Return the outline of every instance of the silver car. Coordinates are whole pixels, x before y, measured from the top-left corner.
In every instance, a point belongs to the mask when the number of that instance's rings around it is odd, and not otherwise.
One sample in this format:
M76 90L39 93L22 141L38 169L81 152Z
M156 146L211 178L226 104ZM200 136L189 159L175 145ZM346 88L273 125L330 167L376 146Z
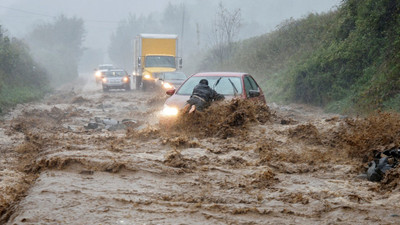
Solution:
M119 69L111 69L113 70L103 71L102 74L102 83L103 91L107 91L110 89L124 89L127 91L131 90L131 81L130 76L125 70Z

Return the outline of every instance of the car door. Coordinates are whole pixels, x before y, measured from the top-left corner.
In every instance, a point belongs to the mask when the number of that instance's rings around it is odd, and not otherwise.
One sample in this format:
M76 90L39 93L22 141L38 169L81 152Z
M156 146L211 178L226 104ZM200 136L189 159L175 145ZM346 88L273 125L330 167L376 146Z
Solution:
M261 101L265 102L265 98L263 93L261 89L254 79L249 75L245 75L247 76L244 76L244 84L245 88L246 98L252 98L257 99Z

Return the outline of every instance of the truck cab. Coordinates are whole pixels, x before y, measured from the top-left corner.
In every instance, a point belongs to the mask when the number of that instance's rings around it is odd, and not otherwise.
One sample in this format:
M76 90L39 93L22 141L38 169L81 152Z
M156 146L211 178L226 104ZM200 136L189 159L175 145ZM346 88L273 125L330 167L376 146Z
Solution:
M146 55L144 61L144 69L142 79L142 83L144 89L147 87L154 85L155 73L168 72L172 72L176 70L176 60L174 56L170 55Z

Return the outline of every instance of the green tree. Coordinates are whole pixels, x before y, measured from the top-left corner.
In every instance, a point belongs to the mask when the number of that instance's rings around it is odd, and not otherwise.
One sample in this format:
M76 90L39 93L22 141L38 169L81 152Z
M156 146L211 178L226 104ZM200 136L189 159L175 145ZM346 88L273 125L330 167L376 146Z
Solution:
M128 17L120 22L116 31L111 35L110 44L108 50L109 56L114 64L124 68L128 70L133 70L133 41L136 36L140 33L148 33L159 32L160 26L158 22L154 20L152 15L145 17L144 16L136 17L136 15L130 14Z
M161 27L163 32L168 33L177 34L181 35L182 33L182 27L186 21L187 24L188 20L188 15L185 14L185 9L184 4L177 5L170 3L168 3L167 7L164 9L161 20Z
M21 41L15 38L11 38L4 34L4 33L0 25L0 112L4 109L19 103L25 102L39 98L45 93L49 91L47 75L46 71L33 60L29 52L29 49L27 45Z
M85 33L83 20L75 17L69 18L63 15L56 17L53 23L47 23L36 26L30 33L27 38L29 44L35 57L49 72L52 84L58 85L70 81L78 76L78 66L80 58L83 52L82 42L83 42Z
M115 32L111 36L108 51L109 56L114 64L122 67L128 70L133 70L133 41L138 34L143 33L154 33L158 34L162 33L167 34L176 34L183 38L184 26L189 23L189 15L185 15L185 8L184 4L175 4L169 3L162 13L152 14L145 16L136 16L135 14L131 14L125 19L120 22ZM183 48L182 39L178 48ZM188 38L189 43L192 44L192 38Z

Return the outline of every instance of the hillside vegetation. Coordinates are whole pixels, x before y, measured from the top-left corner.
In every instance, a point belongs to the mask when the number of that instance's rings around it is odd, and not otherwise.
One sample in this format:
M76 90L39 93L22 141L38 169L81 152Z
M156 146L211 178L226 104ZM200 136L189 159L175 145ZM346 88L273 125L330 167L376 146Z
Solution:
M47 72L35 63L35 62L30 55L27 46L19 40L15 38L11 38L5 35L0 26L0 113L5 109L19 103L31 101L40 98L49 90L48 85Z
M234 53L221 64L213 64L207 61L208 68L216 70L240 70L254 74L262 86L269 100L285 102L298 102L321 106L330 111L349 113L367 113L378 109L400 111L400 0L345 0L338 9L324 14L311 14L299 20L291 20L283 22L275 32L236 43Z

